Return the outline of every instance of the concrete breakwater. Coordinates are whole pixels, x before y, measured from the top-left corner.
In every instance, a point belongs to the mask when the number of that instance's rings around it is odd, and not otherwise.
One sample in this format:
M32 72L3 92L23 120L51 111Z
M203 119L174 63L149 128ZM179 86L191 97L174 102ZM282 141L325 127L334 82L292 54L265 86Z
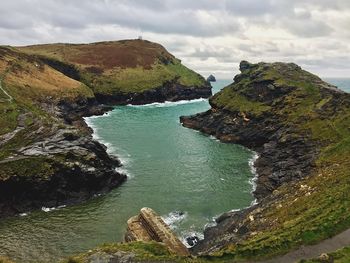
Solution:
M174 253L178 255L185 256L189 256L190 254L188 250L185 246L173 232L169 227L157 213L150 208L142 208L139 215L131 217L127 222L127 231L125 235L125 242L140 241L154 241L164 243L169 250Z

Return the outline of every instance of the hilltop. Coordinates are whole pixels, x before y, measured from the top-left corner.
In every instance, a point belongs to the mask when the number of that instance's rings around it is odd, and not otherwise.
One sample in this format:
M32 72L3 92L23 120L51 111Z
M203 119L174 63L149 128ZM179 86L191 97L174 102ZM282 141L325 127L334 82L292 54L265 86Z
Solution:
M120 41L92 43L93 44L53 44L19 47L18 49L26 53L38 56L51 66L60 71L65 71L74 78L88 85L93 91L97 99L102 102L120 103L122 104L126 102L140 104L149 102L171 100L188 99L202 97L207 97L211 95L211 87L202 76L182 65L180 60L176 58L171 54L161 45L145 40L124 40Z
M51 207L83 201L97 194L106 192L122 183L127 177L114 170L121 165L117 158L107 154L106 147L92 139L92 131L85 123L82 117L103 114L117 104L160 102L168 100L188 99L211 96L211 88L203 77L182 65L180 61L165 50L161 45L142 40L129 40L123 41L76 45L70 44L54 44L23 47L0 47L0 218L45 207Z

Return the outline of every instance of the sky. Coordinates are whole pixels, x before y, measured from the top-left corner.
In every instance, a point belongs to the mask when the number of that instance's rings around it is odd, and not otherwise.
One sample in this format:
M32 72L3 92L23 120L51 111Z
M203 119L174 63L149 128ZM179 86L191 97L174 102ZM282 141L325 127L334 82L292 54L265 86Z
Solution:
M142 38L162 44L170 52L182 60L185 65L205 76L213 74L219 78L231 78L238 73L239 61L246 60L253 62L267 61L265 62L281 61L297 63L305 69L324 77L350 77L350 0L10 0L3 0L0 7L0 45L24 45L61 42L82 43L111 40Z

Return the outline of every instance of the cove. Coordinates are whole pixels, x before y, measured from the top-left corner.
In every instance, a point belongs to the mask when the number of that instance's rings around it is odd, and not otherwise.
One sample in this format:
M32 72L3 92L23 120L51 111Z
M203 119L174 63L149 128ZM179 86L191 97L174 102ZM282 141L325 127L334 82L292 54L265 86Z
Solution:
M213 218L224 212L249 206L253 200L251 180L254 176L249 162L253 157L253 153L242 146L222 143L212 138L181 126L179 116L202 112L210 108L207 100L195 100L191 101L159 103L140 106L119 106L103 116L87 118L87 122L94 130L94 135L96 139L107 145L109 153L117 155L123 163L121 170L129 176L126 183L104 196L99 196L83 204L55 209L46 209L21 216L0 221L0 254L21 261L56 261L60 258L87 250L106 242L122 241L126 228L126 220L137 214L142 207L150 207L159 213L181 238L194 234L200 236L205 226L213 223ZM231 81L219 81L213 84L215 92Z

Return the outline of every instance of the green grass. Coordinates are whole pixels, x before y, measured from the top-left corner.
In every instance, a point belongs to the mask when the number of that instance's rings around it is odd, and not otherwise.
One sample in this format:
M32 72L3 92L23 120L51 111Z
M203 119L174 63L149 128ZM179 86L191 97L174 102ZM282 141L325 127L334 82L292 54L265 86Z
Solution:
M1 164L0 177L1 180L6 180L12 177L26 177L41 178L41 180L49 177L53 172L53 168L51 164L51 160L47 158L43 157L29 157L31 158L26 158L12 161Z
M252 101L241 95L235 91L231 87L227 87L221 91L219 95L213 97L211 101L216 105L217 105L221 108L234 112L243 112L247 114L252 115L258 116L267 111L271 108L271 107L260 102Z
M141 67L121 69L123 68L115 69L107 74L100 75L84 72L81 73L82 77L82 81L91 87L95 93L106 94L131 93L140 93L147 90L151 90L163 86L166 82L175 80L182 85L189 87L199 87L205 84L204 78L187 68L178 61L176 60L174 64L170 63L166 65L161 63L154 64L151 69L145 69Z
M139 93L147 90L151 90L162 86L168 81L174 80L180 84L189 87L199 87L206 86L205 79L201 76L183 65L161 45L147 41L133 40L128 40L124 41L106 42L79 45L63 44L42 45L23 47L19 48L21 51L43 57L47 60L51 60L54 64L63 66L64 63L78 70L83 82L87 85L92 88L95 93L104 94Z
M14 130L17 126L17 118L19 114L18 108L16 104L14 103L4 102L0 102L0 135L2 135L10 132Z
M349 263L350 261L350 247L345 247L343 248L338 250L334 252L326 254L326 257L330 260L322 260L321 258L317 258L306 260L302 260L298 262L301 263L325 263L329 262L336 263Z
M175 255L171 254L163 244L155 242L148 242L150 243L142 242L134 242L130 243L123 243L105 244L93 250L86 253L71 257L62 262L69 263L83 263L88 262L89 257L93 254L112 254L116 252L126 252L134 255L137 260L142 260L146 261L150 260L155 261L163 261L180 262L181 258L180 258Z

